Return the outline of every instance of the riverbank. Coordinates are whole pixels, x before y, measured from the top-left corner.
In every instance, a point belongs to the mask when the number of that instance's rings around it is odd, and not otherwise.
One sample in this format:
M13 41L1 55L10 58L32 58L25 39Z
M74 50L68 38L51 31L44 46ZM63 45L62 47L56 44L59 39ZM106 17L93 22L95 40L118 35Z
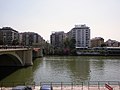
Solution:
M96 47L94 48L77 48L76 52L78 56L79 55L82 55L87 56L85 55L90 56L120 56L120 47Z

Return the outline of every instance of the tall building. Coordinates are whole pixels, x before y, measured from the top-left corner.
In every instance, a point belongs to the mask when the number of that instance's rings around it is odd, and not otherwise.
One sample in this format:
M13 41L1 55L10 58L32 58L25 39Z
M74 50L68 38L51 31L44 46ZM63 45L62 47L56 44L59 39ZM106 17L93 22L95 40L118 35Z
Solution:
M19 42L20 40L20 45L29 46L33 46L38 47L42 46L42 45L45 41L39 34L32 32L22 32L24 33L20 33L20 37Z
M91 40L91 47L101 47L104 43L104 39L101 37L96 37L92 39Z
M0 29L0 44L8 45L12 45L18 43L19 41L19 32L15 30L10 27L4 27Z
M59 48L63 47L64 43L65 35L66 34L62 31L58 32L53 32L50 36L51 41L50 39L51 42L51 45L55 48Z
M30 46L34 43L38 43L38 34L33 32L22 32L24 33L20 33L20 41L21 45L25 45L29 46L30 44Z
M90 28L84 24L85 25L74 25L76 26L72 29L70 29L72 30L68 32L68 38L71 39L71 38L76 40L76 48L83 48L90 47Z

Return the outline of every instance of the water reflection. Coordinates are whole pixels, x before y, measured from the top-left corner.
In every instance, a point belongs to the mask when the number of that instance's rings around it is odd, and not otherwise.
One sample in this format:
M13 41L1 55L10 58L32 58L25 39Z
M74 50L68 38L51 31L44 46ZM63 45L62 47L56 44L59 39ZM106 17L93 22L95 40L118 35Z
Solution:
M45 57L41 63L40 62L39 69L36 71L34 81L40 82L38 81L49 82L80 82L84 80L89 80L90 76L89 73L90 75L90 65L89 67L90 63L89 65L90 61L89 62L88 58L84 58L68 57L46 57L46 59Z
M73 80L71 81L75 82L78 82L86 80L89 80L90 76L89 77L90 68L89 64L90 66L89 62L90 63L88 59L86 58L76 58L70 61L72 62L69 62L69 67L68 67L71 72L71 75L73 76L71 76Z
M31 77L32 76L32 67L26 67L26 68L22 68L22 69L19 68L19 69L16 69L14 70L15 67L10 67L5 69L5 68L2 68L2 71L4 71L4 74L1 72L0 73L2 73L3 75L0 75L0 76L4 76L4 77L1 77L1 79L0 82L25 82L34 79ZM7 73L9 72L9 75ZM6 76L6 77L5 77Z
M18 68L16 67L5 67L1 66L0 69L0 81L7 77L8 76L12 73L19 69L19 66Z
M91 76L90 74L91 77L91 80L94 81L120 81L120 76L119 78L120 70L120 57L108 56L110 57L99 57L90 59L91 63L90 64L91 68L90 66L91 70L91 74L90 72Z
M34 65L29 67L0 67L0 82L33 82L33 76L35 72L36 74L36 70L39 69L38 67L40 63L42 60L39 58L33 61Z
M26 82L31 83L36 82L36 84L39 84L41 82L74 82L78 83L82 81L89 81L87 80L96 81L120 81L120 76L119 78L120 72L120 57L96 57L80 56L74 57L76 56L58 57L51 56L49 57L39 58L35 60L34 59L34 64L33 66L19 69L11 68L12 69L5 68L7 69L1 68L0 69L0 82Z

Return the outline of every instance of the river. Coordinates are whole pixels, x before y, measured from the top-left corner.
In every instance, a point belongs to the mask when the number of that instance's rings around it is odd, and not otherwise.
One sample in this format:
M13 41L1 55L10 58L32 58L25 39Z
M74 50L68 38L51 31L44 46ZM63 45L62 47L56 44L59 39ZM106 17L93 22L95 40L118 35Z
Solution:
M33 62L34 64L33 66L21 68L19 69L15 67L0 67L0 82L26 82L30 83L34 82L37 84L39 84L41 82L73 82L78 83L82 81L120 81L120 56L107 56L109 57L101 56L46 56L48 57L38 58Z

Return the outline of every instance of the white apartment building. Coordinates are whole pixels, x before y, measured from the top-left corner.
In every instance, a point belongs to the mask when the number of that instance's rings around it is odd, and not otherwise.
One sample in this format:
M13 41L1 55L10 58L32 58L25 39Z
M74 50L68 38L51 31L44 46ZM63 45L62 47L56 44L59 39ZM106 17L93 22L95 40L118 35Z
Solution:
M68 37L71 38L75 39L76 41L76 48L85 48L90 47L90 28L88 27L84 24L85 25L75 25L75 27L69 32L68 33Z

